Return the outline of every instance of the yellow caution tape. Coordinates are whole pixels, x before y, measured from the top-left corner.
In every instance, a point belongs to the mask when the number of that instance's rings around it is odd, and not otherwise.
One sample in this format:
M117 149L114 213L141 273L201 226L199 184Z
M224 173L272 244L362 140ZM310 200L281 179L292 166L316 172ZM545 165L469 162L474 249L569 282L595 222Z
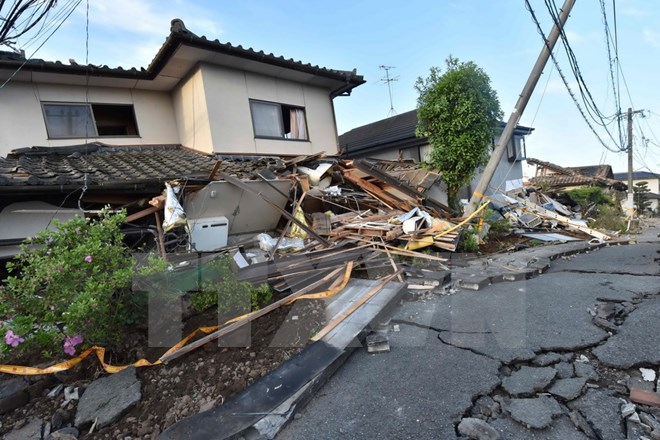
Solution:
M44 368L0 364L0 373L19 375L38 375L51 374L67 370L72 368L80 363L92 353L95 353L104 370L109 373L117 373L131 366L138 367L144 367L157 366L164 363L159 360L152 362L145 359L140 359L131 364L122 366L114 366L105 362L105 348L100 346L92 346L76 357ZM255 311L234 318L226 322L221 326L216 326L200 327L189 334L179 342L164 353L161 358L177 351L184 347L190 340L200 333L209 334L216 331L225 326L241 320L257 312ZM351 260L347 265L342 282L339 286L319 293L302 295L291 300L283 305L288 305L300 299L318 299L332 296L343 290L349 281L353 266L353 262Z

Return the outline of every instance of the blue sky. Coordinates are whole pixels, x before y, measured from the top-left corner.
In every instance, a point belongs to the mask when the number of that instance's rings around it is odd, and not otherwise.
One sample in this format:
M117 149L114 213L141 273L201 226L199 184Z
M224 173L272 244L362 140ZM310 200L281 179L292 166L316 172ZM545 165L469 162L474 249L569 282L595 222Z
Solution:
M380 65L395 66L389 73L398 80L392 83L394 109L399 113L415 109L417 94L413 87L417 77L426 75L430 66L444 66L444 61L450 54L464 61L471 60L484 69L491 79L507 119L539 53L542 42L523 0L444 0L410 1L370 0L331 3L318 1L132 0L89 0L89 63L128 67L147 66L168 34L170 19L182 18L190 30L200 35L335 69L356 69L368 82L354 90L352 96L334 99L339 133L389 116L390 107L387 85L379 81L385 74ZM634 123L635 170L660 170L660 121L660 89L657 85L657 74L660 70L660 2L644 0L616 0L620 65L625 79L620 79L621 107L647 110L645 117L637 116ZM609 163L615 172L627 170L626 153L611 153L603 147L579 114L555 68L549 62L520 123L536 128L527 141L527 156L567 166ZM578 61L582 75L599 109L607 116L616 112L608 64L603 21L599 0L578 0L566 27L567 36ZM71 57L81 64L85 59L85 0L36 54L36 58L67 61ZM543 0L529 0L545 31L549 33L551 22ZM574 92L578 88L562 49L556 54ZM611 149L617 147L601 127L595 128ZM612 0L604 0L613 33ZM618 140L616 122L608 126ZM30 56L38 44L33 44L25 49Z

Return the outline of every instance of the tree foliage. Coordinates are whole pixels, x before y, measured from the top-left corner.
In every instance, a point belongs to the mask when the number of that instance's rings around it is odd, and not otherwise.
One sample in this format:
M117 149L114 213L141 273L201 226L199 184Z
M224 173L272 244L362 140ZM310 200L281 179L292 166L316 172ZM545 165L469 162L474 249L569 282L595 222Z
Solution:
M648 197L648 193L650 193L650 189L648 187L648 182L642 181L634 184L633 191L633 198L635 209L637 210L638 214L642 214L647 211L651 209L651 203Z
M491 88L490 79L486 73L472 61L462 62L450 55L446 61L446 68L444 73L437 67L431 67L428 78L418 77L415 87L419 94L417 111L418 121L416 132L417 137L426 137L432 147L430 164L441 172L448 187L450 199L454 199L459 189L471 181L479 167L487 163L493 138L498 132L498 124L502 116L499 102L496 92Z

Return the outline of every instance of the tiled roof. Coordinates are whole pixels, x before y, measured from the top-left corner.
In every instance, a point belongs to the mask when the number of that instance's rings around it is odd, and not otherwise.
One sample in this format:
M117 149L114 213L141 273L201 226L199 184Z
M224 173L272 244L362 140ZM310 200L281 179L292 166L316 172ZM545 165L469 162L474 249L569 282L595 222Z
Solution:
M644 171L637 171L633 173L633 180L654 179L660 179L660 174ZM627 181L628 177L628 172L622 172L620 173L614 173L614 178L623 181Z
M339 146L345 150L347 157L357 154L363 154L396 147L408 147L427 144L426 138L418 138L415 134L417 123L417 110L413 110L355 128L339 136ZM517 126L514 134L523 135L530 134L533 129L529 127ZM504 128L506 124L500 121L500 129Z
M417 123L417 114L415 109L407 112L355 128L339 136L339 145L349 154L360 151L367 150L375 146L382 148L389 144L394 143L415 137L415 130ZM424 143L426 140L420 139L420 143Z
M551 171L552 173L531 178L530 182L535 185L541 185L553 188L593 185L605 187L613 187L618 190L626 190L628 186L613 178L613 173L610 165L603 164L599 165L575 167L562 167L556 164L532 158L527 158L527 163Z
M221 42L217 39L213 40L208 39L204 36L199 36L188 30L180 19L173 19L169 35L147 69L141 68L125 69L121 67L112 68L105 65L83 65L75 63L66 64L59 61L47 61L39 59L31 59L26 61L23 57L11 52L0 52L0 68L13 69L20 69L24 71L39 71L80 75L151 80L156 77L181 45L185 45L214 52L259 62L327 78L345 83L345 87L337 91L336 95L349 92L353 88L366 82L362 76L357 74L355 69L348 71L331 69L291 59L265 52Z
M590 176L572 175L551 174L553 175L539 176L530 179L530 182L535 185L540 185L554 188L578 186L587 186L598 182Z
M204 178L209 175L216 161L213 157L187 149L179 145L111 146L98 143L87 144L67 147L33 147L14 150L5 158L0 158L0 186L59 186L76 185L81 186L86 183L90 188L116 184L129 185L133 182L159 182L180 178Z

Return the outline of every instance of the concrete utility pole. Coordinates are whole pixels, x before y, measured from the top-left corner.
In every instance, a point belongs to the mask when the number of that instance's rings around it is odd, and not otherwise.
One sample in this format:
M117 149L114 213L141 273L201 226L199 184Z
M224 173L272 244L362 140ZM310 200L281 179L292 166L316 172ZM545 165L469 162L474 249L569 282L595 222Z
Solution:
M628 168L628 195L629 201L632 201L633 191L633 113L632 108L628 108L627 115L627 132L628 140L627 138Z
M571 10L576 0L565 0L559 15L559 23L554 25L548 37L547 43L543 47L539 55L530 75L501 135L499 142L492 154L479 182L473 193L465 214L468 215L475 211L489 185L503 154L522 115L556 43L560 35L560 31L563 27L567 20Z
M628 184L627 199L625 207L630 213L630 218L632 218L634 213L634 197L633 174L633 115L637 113L642 113L644 110L639 110L633 111L632 108L628 108L627 115L627 143L628 165Z

